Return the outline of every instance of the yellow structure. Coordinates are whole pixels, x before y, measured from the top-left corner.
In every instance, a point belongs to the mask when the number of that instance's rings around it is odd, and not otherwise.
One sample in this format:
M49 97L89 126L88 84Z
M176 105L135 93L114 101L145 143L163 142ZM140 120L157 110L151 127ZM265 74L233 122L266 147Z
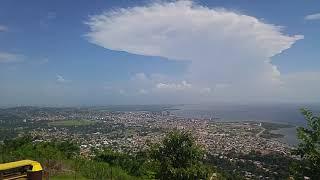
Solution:
M20 161L12 162L1 164L0 165L0 171L2 171L16 168L26 166L32 166L31 172L32 170L32 172L41 171L43 170L41 164L39 162L30 160L22 160Z
M20 161L12 162L0 164L0 179L10 180L17 179L24 179L37 180L41 180L42 178L42 174L43 170L41 165L39 162L30 160L22 160Z

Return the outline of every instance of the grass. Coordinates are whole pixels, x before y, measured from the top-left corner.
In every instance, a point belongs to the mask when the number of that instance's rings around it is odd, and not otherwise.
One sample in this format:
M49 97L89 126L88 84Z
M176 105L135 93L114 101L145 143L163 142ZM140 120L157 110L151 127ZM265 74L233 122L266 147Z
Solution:
M94 121L86 120L64 120L62 121L57 121L48 123L49 126L84 126L91 125L95 123Z
M81 180L85 180L88 178L85 178L79 174L76 175L76 179L74 174L63 174L59 175L50 177L50 180L70 180L74 179Z

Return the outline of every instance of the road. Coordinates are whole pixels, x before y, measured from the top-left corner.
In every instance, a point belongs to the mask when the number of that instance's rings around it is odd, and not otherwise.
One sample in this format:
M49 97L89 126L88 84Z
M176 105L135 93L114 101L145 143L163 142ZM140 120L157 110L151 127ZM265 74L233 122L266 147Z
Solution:
M260 135L267 129L263 128L260 132L256 134L256 137L260 137Z

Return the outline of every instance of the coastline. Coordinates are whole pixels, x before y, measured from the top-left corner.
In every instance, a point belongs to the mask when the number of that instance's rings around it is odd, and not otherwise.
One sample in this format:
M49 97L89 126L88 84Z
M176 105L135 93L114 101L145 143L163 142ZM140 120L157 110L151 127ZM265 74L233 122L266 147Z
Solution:
M299 143L299 139L298 141L296 134L296 128L298 127L294 126L296 127L286 128L282 128L277 130L273 130L271 131L272 133L281 134L283 135L283 137L275 138L278 140L289 145L294 147L295 146Z
M180 105L178 106L173 106L170 114L177 116L188 118L205 119L209 119L216 122L257 122L261 123L263 122L275 125L274 127L270 127L265 131L261 134L267 138L271 138L287 144L290 146L296 146L299 142L296 135L296 128L300 126L302 127L306 125L304 118L298 109L299 106L288 105L274 105L270 106L262 105L253 106L221 105L213 105L209 106L197 105Z

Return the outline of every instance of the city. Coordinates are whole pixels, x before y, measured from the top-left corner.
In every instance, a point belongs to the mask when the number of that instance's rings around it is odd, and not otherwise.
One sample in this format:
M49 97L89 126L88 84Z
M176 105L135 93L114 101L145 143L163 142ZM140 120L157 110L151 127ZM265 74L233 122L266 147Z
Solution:
M144 107L127 109L119 107L116 110L104 107L80 108L53 108L21 107L2 109L0 110L2 128L0 129L3 138L11 132L13 137L32 135L34 143L58 141L74 142L80 149L80 155L87 158L94 157L96 151L107 149L111 149L116 152L120 152L132 154L148 150L152 145L162 141L166 134L174 130L178 130L190 132L195 139L198 145L202 147L209 156L230 162L246 163L250 163L257 168L268 173L275 171L268 168L277 164L265 164L262 162L242 157L254 152L258 153L262 156L267 156L277 154L282 157L290 158L297 158L291 154L293 148L287 144L280 141L274 137L281 137L281 134L273 134L272 129L292 127L287 125L263 122L256 122L252 121L242 122L224 122L219 119L214 117L206 119L181 117L171 114L175 109L171 107L160 106L149 109ZM255 177L255 173L241 170L245 177Z
M52 111L39 111L33 114L26 111L20 114L27 114L23 119L19 127L14 128L21 131L31 125L33 126L29 131L32 136L39 137L38 141L49 141L53 139L72 141L80 144L81 152L88 155L90 154L90 149L95 148L111 147L113 149L121 151L138 151L145 147L152 142L159 142L164 135L174 129L190 131L194 136L199 144L203 146L205 149L214 154L223 154L233 152L246 154L252 151L258 151L264 154L275 152L286 155L290 154L290 146L279 141L275 138L264 138L262 135L266 129L263 126L264 122L219 122L219 120L186 118L170 115L170 111L154 112L141 111L131 112L107 112L91 110L73 109L58 112Z
M151 179L165 180L170 179L186 180L205 179L209 180L266 179L320 179L320 50L320 1L284 1L182 0L52 1L46 0L36 1L2 0L0 4L0 179L10 180L17 178L36 180L48 179L52 180L87 179L103 180L108 179L130 180Z

